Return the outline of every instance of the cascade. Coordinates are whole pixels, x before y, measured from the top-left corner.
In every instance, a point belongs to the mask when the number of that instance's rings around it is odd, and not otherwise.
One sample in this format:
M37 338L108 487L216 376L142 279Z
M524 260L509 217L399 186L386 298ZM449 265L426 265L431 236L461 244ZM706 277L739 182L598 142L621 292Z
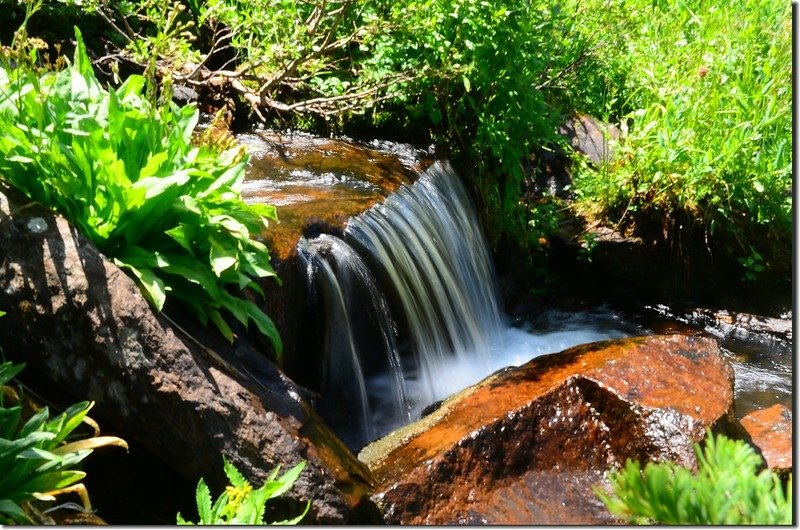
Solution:
M342 237L325 234L309 239L302 238L297 248L314 305L324 359L318 410L354 449L416 418L425 407L479 381L497 369L578 344L624 334L611 330L586 329L585 323L562 323L557 333L534 334L509 326L500 309L491 257L469 197L448 162L437 161L412 184L403 184L383 201L348 221Z
M324 398L318 406L321 414L336 424L346 424L356 420L357 427L341 437L353 446L375 437L375 427L371 413L365 378L365 365L371 361L366 355L376 349L382 352L381 366L389 375L390 384L383 394L383 417L392 425L408 421L410 416L395 338L397 331L384 297L377 287L369 270L356 252L337 236L322 234L311 240L302 237L298 245L298 256L304 269L310 295L323 313L318 316L324 327L322 331L323 359L321 378ZM370 332L378 333L378 344L369 340Z
M349 222L345 230L345 239L367 256L389 280L398 299L407 325L421 400L429 403L443 398L472 383L468 375L474 371L485 373L490 369L492 349L500 344L501 322L490 255L469 199L457 177L447 163L436 162L412 186L403 186L384 201ZM448 362L452 357L474 368L452 374Z

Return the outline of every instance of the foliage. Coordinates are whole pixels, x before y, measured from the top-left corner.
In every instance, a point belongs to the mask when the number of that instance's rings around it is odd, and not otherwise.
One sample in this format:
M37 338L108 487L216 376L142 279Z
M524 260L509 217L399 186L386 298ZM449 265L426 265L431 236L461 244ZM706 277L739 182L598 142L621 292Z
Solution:
M640 223L657 219L667 238L680 239L691 230L691 222L701 226L706 239L723 241L731 255L738 256L750 277L755 278L773 247L788 257L792 222L791 114L791 5L771 0L749 0L721 4L707 0L630 0L623 2L629 14L618 13L629 37L606 57L609 72L617 72L625 98L606 107L621 114L629 135L620 146L617 164L605 171L582 171L575 185L584 200L600 204L606 213Z
M156 105L142 95L146 79L133 74L116 91L103 88L94 75L80 33L76 28L77 47L73 64L64 70L37 75L32 68L0 68L0 177L36 201L53 208L66 217L104 253L135 277L152 306L160 311L168 295L181 301L205 323L210 319L229 340L234 333L221 315L224 310L244 325L251 321L271 339L280 356L281 342L273 323L253 302L231 295L227 288L251 289L264 295L253 279L274 276L266 246L253 239L276 216L274 206L245 204L239 196L247 158L238 150L221 151L212 145L193 145L192 136L199 114L192 106L180 108L171 103Z
M670 462L660 463L648 463L642 472L638 463L629 460L623 470L612 471L609 476L614 492L611 496L598 488L595 492L611 512L631 522L645 523L708 525L754 524L769 525L792 523L792 496L791 474L787 486L782 485L779 477L767 469L757 473L763 461L748 444L741 440L731 440L721 435L714 437L709 434L703 449L695 443L695 450L698 460L698 471L695 476L687 469Z
M456 166L470 179L492 244L504 237L530 248L540 248L529 221L540 227L544 213L520 200L524 181L523 161L536 148L548 149L561 142L554 129L566 114L582 112L621 123L627 135L614 165L597 170L578 164L573 190L585 211L597 212L611 224L634 228L655 226L659 229L641 236L681 243L700 236L739 259L751 279L776 260L789 259L791 222L791 70L790 5L774 0L745 0L721 5L710 0L565 0L553 3L542 0L335 0L282 1L186 0L188 11L147 0L118 3L101 0L82 0L81 5L104 16L128 44L130 54L153 69L155 59L183 83L198 85L224 80L260 113L270 111L283 118L306 113L349 120L369 112L376 124L399 124L428 132L438 144L449 147Z
M97 436L75 439L73 433L81 423L89 419L85 417L94 403L82 402L71 406L63 413L52 419L46 406L23 422L23 407L17 394L6 384L22 370L23 365L2 362L0 366L0 478L0 524L31 523L29 503L34 500L53 501L56 495L70 491L85 491L79 483L86 473L75 469L76 465L95 449L105 446L114 445L127 448L127 444L119 438L107 436ZM84 492L84 503L89 502Z
M495 241L506 231L526 240L527 211L519 202L524 174L521 163L534 147L551 145L556 142L555 129L561 114L559 104L589 55L590 41L577 38L578 21L574 15L575 3L555 3L532 0L521 2L506 0L456 0L447 2L412 0L393 4L392 17L395 26L389 52L396 69L406 67L424 74L407 85L405 92L411 111L425 116L438 132L439 142L451 146L460 165L473 180L478 200L488 224L490 239Z
M230 484L213 504L209 488L201 477L197 487L196 494L197 509L200 519L198 524L205 525L259 525L268 524L264 518L266 502L287 492L297 479L305 466L305 462L301 462L278 478L279 467L275 469L260 488L255 489L230 462L224 459L224 470ZM293 519L271 523L283 525L297 524L307 513L310 503L307 503L304 512ZM176 520L179 525L190 525L194 523L185 520L179 513Z

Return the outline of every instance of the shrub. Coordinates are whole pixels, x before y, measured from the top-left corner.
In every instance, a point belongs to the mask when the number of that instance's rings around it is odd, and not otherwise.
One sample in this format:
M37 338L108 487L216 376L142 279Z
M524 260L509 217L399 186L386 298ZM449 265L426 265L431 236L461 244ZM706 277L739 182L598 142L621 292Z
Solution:
M192 145L192 134L198 119L198 111L190 106L181 108L171 103L156 105L142 94L146 79L133 74L116 91L103 88L94 75L80 33L76 28L77 47L73 64L64 70L37 75L31 67L0 68L0 178L36 201L60 212L114 262L134 276L155 310L161 310L167 296L180 300L205 323L211 320L230 341L234 333L223 317L224 311L246 326L249 321L272 340L279 357L282 343L272 322L253 302L233 296L227 289L250 289L264 295L254 278L275 277L266 246L253 239L276 216L274 207L262 204L248 205L239 197L247 158L237 149L223 151L208 145Z
M275 469L260 488L255 489L228 460L223 458L224 470L230 484L212 505L212 501L209 488L201 477L196 490L196 500L200 525L258 525L269 524L264 520L266 502L278 497L290 489L299 476L305 466L305 462L301 462L278 478L279 467ZM306 507L302 514L290 520L268 523L282 525L297 524L307 513L310 503L307 502ZM177 519L178 525L190 525L194 523L185 520L179 512Z
M86 420L86 416L93 404L89 402L77 403L55 418L51 418L47 407L42 408L23 423L23 407L17 394L6 384L21 371L24 365L16 365L4 361L0 366L0 523L6 524L19 523L32 524L30 502L35 500L44 501L53 501L57 495L71 491L80 492L86 509L91 509L84 487L78 482L85 477L85 473L76 469L76 465L91 453L93 449L111 445L127 448L127 444L119 438L107 436L97 436L69 439L77 427Z
M612 471L609 476L613 491L611 496L599 488L594 491L612 513L631 522L644 523L704 525L757 524L765 525L792 524L792 496L791 474L786 488L775 473L766 470L756 473L762 465L762 460L747 443L741 440L731 440L721 435L714 438L709 432L704 449L695 443L695 452L699 462L697 475L693 475L690 470L671 463L648 463L642 471L638 463L628 460L624 469Z

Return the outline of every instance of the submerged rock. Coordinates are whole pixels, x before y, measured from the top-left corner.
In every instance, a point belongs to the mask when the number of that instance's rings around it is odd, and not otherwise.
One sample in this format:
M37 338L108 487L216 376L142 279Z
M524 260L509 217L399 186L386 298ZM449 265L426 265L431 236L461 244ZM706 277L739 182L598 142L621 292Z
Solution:
M375 521L375 508L369 497L370 473L312 411L301 390L261 355L250 355L245 362L220 357L162 315L155 316L132 280L106 259L64 219L9 192L0 190L0 308L9 313L0 319L0 341L8 358L27 363L26 373L39 378L42 384L61 389L73 400L96 400L92 414L104 427L112 427L142 443L180 473L196 481L203 476L215 492L227 484L222 468L223 454L255 484L260 484L277 464L285 470L302 459L309 463L282 505L287 515L299 513L308 499L312 502L307 522L334 523Z
M769 468L781 475L786 475L793 471L792 420L792 411L782 405L774 405L774 406L751 413L741 419L741 423L751 437L752 441L760 450Z
M388 524L434 524L479 523L498 524L607 523L615 521L594 496L592 489L607 468L624 464L627 458L649 461L670 460L693 467L697 465L691 444L703 438L706 428L725 425L732 420L733 374L714 340L675 335L632 338L580 346L555 354L539 357L518 368L506 368L445 401L440 408L424 418L366 447L358 457L370 467L377 483L374 498L383 508Z

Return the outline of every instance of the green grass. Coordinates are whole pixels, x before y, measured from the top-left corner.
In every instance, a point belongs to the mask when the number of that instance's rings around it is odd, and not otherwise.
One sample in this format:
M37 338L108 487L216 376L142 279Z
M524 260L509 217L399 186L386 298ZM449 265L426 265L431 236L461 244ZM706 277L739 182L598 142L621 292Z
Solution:
M629 131L620 147L618 161L605 171L582 171L574 186L584 201L600 206L610 220L635 224L656 219L668 238L679 239L690 223L697 224L706 239L719 242L730 256L740 259L750 277L755 278L767 256L787 259L790 248L792 210L791 187L791 4L772 0L748 0L722 3L704 0L623 1L629 17L617 19L618 31L627 32L624 46L608 53L608 71L617 72L624 96L605 108L608 115L618 114Z
M609 225L635 230L652 241L704 244L741 263L750 279L769 266L785 267L791 259L791 4L777 0L599 0L548 2L541 0L400 0L279 2L191 1L182 13L149 0L125 3L124 18L139 31L128 48L153 71L156 56L175 69L187 57L196 62L226 27L231 29L231 61L224 67L263 104L261 111L283 109L277 121L288 119L294 123L322 123L297 116L313 109L327 115L320 120L333 130L358 116L358 123L404 124L445 147L471 184L491 243L505 238L528 248L537 248L543 220L550 222L548 209L520 200L526 177L521 167L525 157L538 148L551 149L560 142L553 130L566 115L582 111L620 124L628 132L615 163L601 171L585 168L577 170L573 188L583 210L595 212ZM88 2L83 9L104 9L102 4Z

